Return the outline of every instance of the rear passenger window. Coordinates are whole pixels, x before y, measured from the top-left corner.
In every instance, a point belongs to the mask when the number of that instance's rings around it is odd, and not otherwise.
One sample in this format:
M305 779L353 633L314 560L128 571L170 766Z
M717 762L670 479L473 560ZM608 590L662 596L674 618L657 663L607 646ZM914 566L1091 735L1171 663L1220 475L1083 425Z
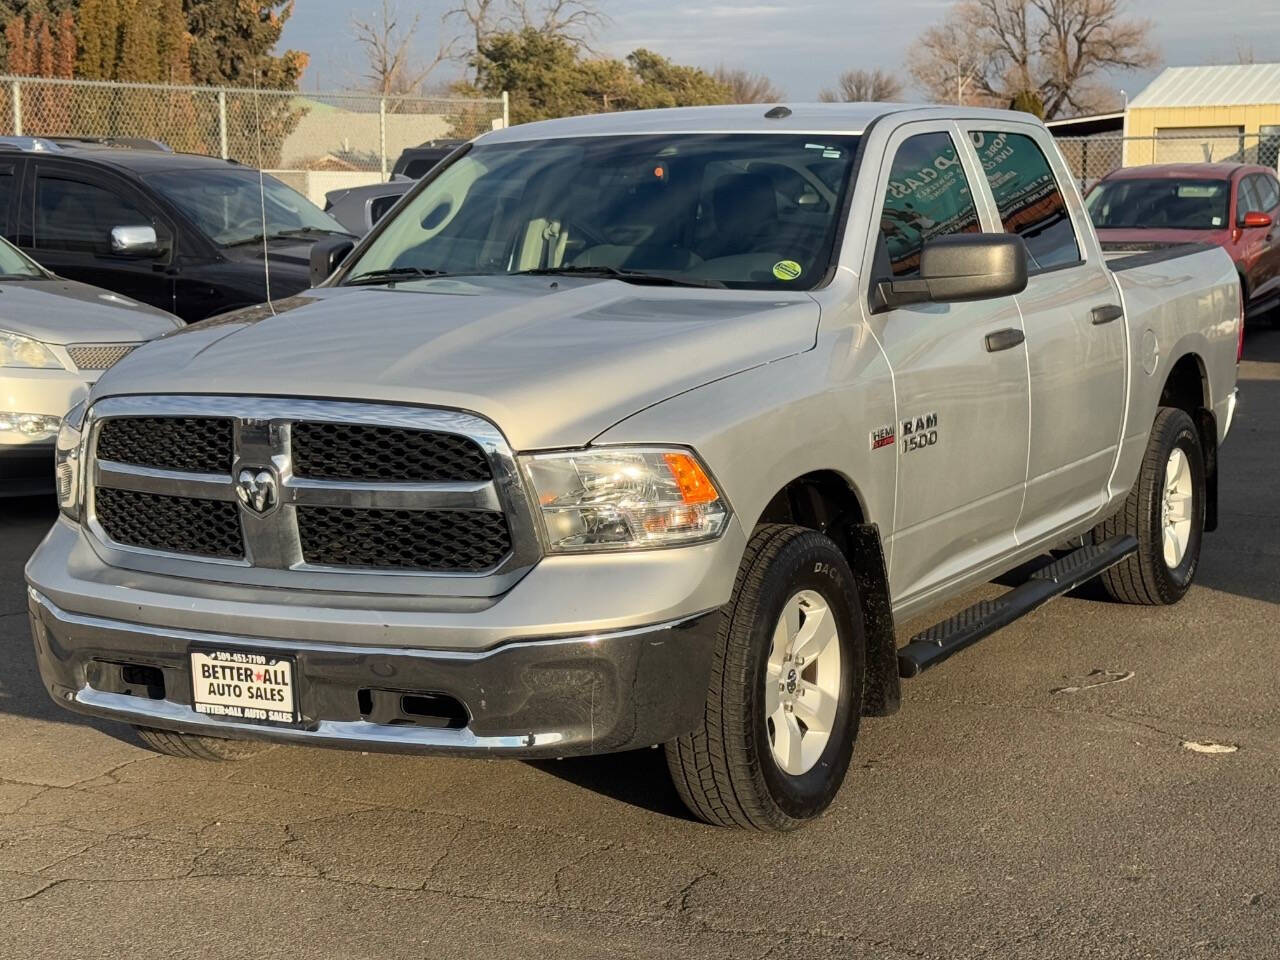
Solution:
M159 235L167 232L154 218L126 197L106 187L79 180L41 173L37 182L35 206L35 229L34 246L38 248L110 254L110 231L117 226L155 225Z
M883 277L887 268L895 279L918 275L922 250L925 243L941 236L981 231L971 188L950 135L944 132L918 134L905 140L898 149L893 161L881 216L881 241L875 271L878 279Z
M1259 175L1258 180L1258 187L1259 199L1263 210L1269 212L1280 204L1280 190L1275 179L1266 175Z
M993 194L1005 232L1018 234L1026 244L1032 269L1045 269L1080 262L1080 250L1063 195L1046 158L1031 136L1000 131L973 131L971 136Z

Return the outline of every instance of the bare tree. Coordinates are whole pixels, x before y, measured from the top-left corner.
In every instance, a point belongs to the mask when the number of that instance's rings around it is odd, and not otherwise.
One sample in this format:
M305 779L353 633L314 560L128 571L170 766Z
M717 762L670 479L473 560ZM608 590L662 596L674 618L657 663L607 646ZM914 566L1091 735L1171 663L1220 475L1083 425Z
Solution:
M487 38L497 33L530 29L567 40L578 48L590 51L590 42L599 28L607 22L607 17L600 11L598 0L543 0L536 4L529 0L456 0L457 5L445 11L441 22L453 21L462 23L466 34L465 49L455 51L458 58L468 60L483 46Z
M1114 96L1101 77L1107 71L1148 68L1159 63L1159 55L1150 42L1151 22L1123 16L1123 0L962 0L952 8L943 24L925 31L917 45L921 55L912 63L912 74L924 88L939 99L955 99L954 86L961 100L1006 103L1031 99L1041 103L1045 118L1090 111ZM973 66L955 63L963 50L976 53Z
M904 91L903 84L896 75L880 68L872 70L856 69L844 72L839 77L835 88L824 88L819 95L819 99L824 102L894 101L901 99Z
M960 14L953 8L941 23L927 28L913 47L919 53L909 62L909 71L919 87L934 101L970 105L989 105L991 99L980 87L985 58L974 19Z
M430 62L424 63L417 60L414 51L414 43L420 23L420 14L405 22L391 0L383 0L380 11L367 21L353 19L352 28L356 43L366 56L366 71L362 76L370 89L384 96L403 95L418 93L432 72L452 55L448 45L442 45Z
M761 104L775 102L785 99L785 93L775 86L767 76L739 68L730 68L722 64L713 71L713 79L729 91L729 102L737 104Z

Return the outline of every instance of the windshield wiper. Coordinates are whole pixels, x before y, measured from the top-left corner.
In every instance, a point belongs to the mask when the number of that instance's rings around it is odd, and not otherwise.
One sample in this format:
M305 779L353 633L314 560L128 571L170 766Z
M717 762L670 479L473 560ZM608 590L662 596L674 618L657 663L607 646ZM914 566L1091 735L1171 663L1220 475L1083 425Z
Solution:
M532 276L578 276L617 279L628 283L707 288L724 288L725 284L717 280L684 278L664 274L622 269L609 266L568 266L539 268L515 272L515 275Z
M284 237L305 237L317 235L330 236L339 236L355 238L356 235L347 231L307 226L306 227L283 229L270 235L269 239Z
M343 281L343 285L367 285L383 283L389 283L406 278L419 277L437 277L449 275L446 271L409 266L396 267L365 272Z

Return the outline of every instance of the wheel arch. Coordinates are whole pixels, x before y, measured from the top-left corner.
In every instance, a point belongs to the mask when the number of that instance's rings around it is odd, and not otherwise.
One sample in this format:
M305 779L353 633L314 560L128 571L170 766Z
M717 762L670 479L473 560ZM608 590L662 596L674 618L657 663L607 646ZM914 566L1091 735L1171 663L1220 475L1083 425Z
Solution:
M880 531L875 523L869 522L864 499L853 482L836 470L817 470L795 477L777 490L757 519L757 523L784 523L807 527L831 537L848 561L857 583L867 644L866 669L863 698L863 714L869 716L887 716L899 710L901 698L894 626L886 563Z
M1218 527L1218 475L1217 422L1213 412L1211 387L1205 362L1199 353L1190 351L1181 355L1172 366L1162 387L1159 403L1160 407L1171 407L1184 410L1196 425L1205 459L1206 508L1204 530L1210 532Z

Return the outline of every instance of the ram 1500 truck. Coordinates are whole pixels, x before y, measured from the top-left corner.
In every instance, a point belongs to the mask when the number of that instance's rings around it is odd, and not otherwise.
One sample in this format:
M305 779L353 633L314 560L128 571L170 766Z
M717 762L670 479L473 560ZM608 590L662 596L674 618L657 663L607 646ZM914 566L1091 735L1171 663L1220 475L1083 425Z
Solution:
M893 713L901 682L1091 577L1121 602L1170 605L1186 593L1216 514L1217 450L1231 426L1242 319L1239 278L1222 249L1181 248L1105 261L1069 172L1043 126L1024 114L898 104L680 109L564 119L488 133L432 172L368 238L314 247L315 290L195 325L141 348L101 379L57 440L62 513L26 569L38 666L50 695L70 710L134 724L149 745L180 756L233 759L275 742L493 757L560 757L663 745L678 793L707 822L769 830L790 829L826 810L844 780L862 716ZM1014 569L1033 571L1003 594L896 645L894 624Z

